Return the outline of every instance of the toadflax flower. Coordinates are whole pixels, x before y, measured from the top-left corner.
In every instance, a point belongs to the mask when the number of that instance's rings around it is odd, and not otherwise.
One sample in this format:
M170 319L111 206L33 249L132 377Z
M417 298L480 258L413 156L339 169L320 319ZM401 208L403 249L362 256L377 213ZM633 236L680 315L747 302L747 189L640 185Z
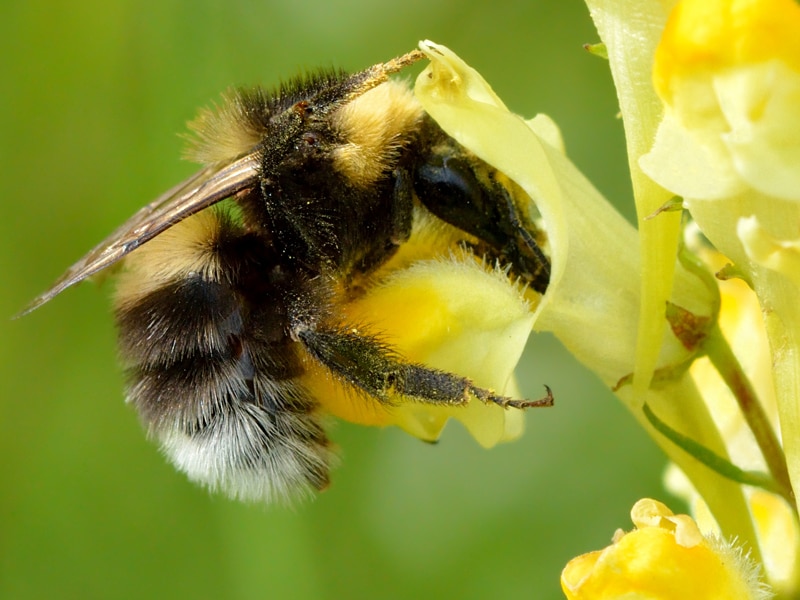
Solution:
M530 301L524 297L521 288L509 285L507 274L498 268L489 269L466 254L459 257L454 256L412 261L406 268L396 271L347 307L347 317L357 323L368 315L372 323L380 328L382 339L410 360L448 371L468 373L477 385L519 398L513 374L530 334L533 318ZM474 401L465 406L435 406L418 403L404 403L393 406L365 402L355 397L330 377L309 377L309 385L329 385L325 390L315 390L330 413L352 422L368 425L397 425L421 439L432 441L437 439L449 418L459 420L480 444L486 447L518 437L523 429L523 412ZM404 247L404 252L412 252L415 244L425 242L412 239Z
M482 78L448 49L426 41L421 47L432 63L419 77L414 91L426 110L449 135L518 184L531 197L545 224L552 260L550 285L535 310L533 330L551 332L580 360L612 388L642 369L636 359L647 353L651 374L658 369L664 372L691 361L695 351L685 347L671 331L663 312L666 297L695 314L712 315L714 297L700 279L675 262L675 256L661 250L646 260L652 265L647 268L636 230L608 203L565 156L555 124L542 114L528 122L509 112ZM692 456L654 432L643 408L647 405L671 425L718 454L725 455L725 444L696 386L685 369L675 368L673 376L650 388L645 380L643 392L630 385L622 385L617 394L676 464L680 466L709 502L727 535L736 536L750 547L756 548L755 535L741 486L703 465ZM661 301L660 315L651 310L652 294L641 278L644 271L657 283L660 276L674 277L676 284ZM640 320L645 320L654 331L643 338L638 334ZM656 207L670 196L661 189L655 199ZM640 186L646 191L660 190L651 182ZM637 146L643 154L648 146L641 141Z
M767 471L768 491L742 487L748 513L725 514L725 503L702 473L688 475L693 484L683 487L706 528L745 541L742 532L755 522L756 538L747 537L745 545L761 563L776 592L789 595L797 592L797 510L795 493L799 478L800 409L798 281L798 177L800 162L800 69L800 7L790 0L685 0L681 2L587 1L608 53L625 123L643 251L676 252L675 224L637 192L637 178L658 184L667 195L679 196L701 233L725 256L727 276L741 277L755 291L745 303L741 282L722 284L722 310L697 342L698 356L707 354L711 360L694 362L689 373L724 440L725 454L743 477ZM656 277L665 273L643 273L643 296L659 297ZM684 398L674 397L675 406L683 406ZM720 270L720 263L702 268Z
M800 278L798 255L800 212L800 20L800 6L791 0L719 0L712 2L681 2L669 17L654 61L654 85L666 109L651 151L642 158L642 167L653 179L680 196L705 236L731 261L756 292L765 323L774 370L774 387L787 472L785 486L797 489L800 484L800 358L800 312L797 307ZM783 457L767 451L766 460L781 464Z
M510 113L479 75L446 48L426 41L421 47L432 63L417 79L415 93L426 110L448 134L515 182L529 195L542 218L553 263L550 284L534 311L533 330L551 332L580 360L609 385L675 464L702 529L687 517L675 517L660 505L646 503L657 521L644 523L635 515L636 531L616 540L608 565L599 557L575 559L564 573L570 584L595 576L604 563L632 586L619 582L618 591L659 580L662 556L676 558L669 589L685 591L648 597L703 597L686 590L730 590L730 597L763 597L755 572L765 573L776 592L788 595L798 592L797 488L800 482L800 246L800 9L793 0L586 0L606 51L619 98L638 222L635 229L614 211L566 157L556 126L545 115L526 121ZM667 208L681 205L716 251L691 257L697 247L683 248L681 213ZM731 287L713 279L721 261L732 263L720 277L738 277L752 289L749 304L732 301ZM713 565L715 589L687 556L701 551ZM651 537L674 546L640 545ZM746 553L759 568L735 557ZM754 372L748 354L762 367Z
M561 581L563 591L570 600L600 600L622 598L649 598L663 600L703 599L758 600L772 597L758 580L758 569L741 550L713 536L704 536L689 515L675 515L663 504L654 500L644 499L638 501L631 510L631 518L636 528L628 534L618 530L611 547L576 557L563 569Z

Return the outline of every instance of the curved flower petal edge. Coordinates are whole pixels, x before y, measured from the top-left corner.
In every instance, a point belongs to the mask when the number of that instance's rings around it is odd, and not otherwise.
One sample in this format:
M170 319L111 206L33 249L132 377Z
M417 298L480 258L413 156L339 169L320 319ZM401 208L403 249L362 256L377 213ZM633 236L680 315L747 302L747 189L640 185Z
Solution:
M612 545L603 550L582 555L569 562L562 573L562 589L570 600L592 599L599 600L626 597L657 598L665 600L690 598L698 600L724 598L734 600L763 600L773 597L767 587L759 581L760 570L741 549L715 536L703 536L695 521L686 515L675 515L662 503L649 499L642 499L635 504L631 511L631 518L636 528L628 533L617 531Z
M557 139L552 121L541 116L528 122L509 112L484 80L449 49L428 41L419 45L432 62L418 77L414 92L426 110L450 136L517 183L532 198L544 222L552 257L551 282L536 310L534 329L553 332L567 349L611 387L634 371L638 348L637 329L642 290L639 242L635 229L616 212L558 148L546 140ZM736 536L758 553L755 536L740 486L711 471L656 433L642 412L644 401L670 426L722 456L727 456L724 444L699 393L688 375L679 375L643 395L633 393L629 385L620 389L618 396L673 461L679 464L707 499L727 536ZM710 315L710 294L699 280L679 267L676 272L676 291L671 301L697 315ZM654 340L660 366L668 367L684 363L691 355L668 330L666 319L662 319L661 336Z
M765 268L782 274L800 291L800 237L788 240L778 239L759 224L757 215L740 218L737 224L737 234L749 258L752 262Z

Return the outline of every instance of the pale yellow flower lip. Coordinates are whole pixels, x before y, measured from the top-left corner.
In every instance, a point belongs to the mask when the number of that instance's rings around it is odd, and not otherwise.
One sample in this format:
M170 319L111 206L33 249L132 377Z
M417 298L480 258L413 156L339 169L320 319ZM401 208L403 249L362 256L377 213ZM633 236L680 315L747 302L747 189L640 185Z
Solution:
M513 382L513 374L531 331L533 314L520 289L509 284L506 274L499 270L487 269L469 254L417 262L396 273L354 305L353 309L364 314L379 315L373 322L383 333L387 341L409 360L447 371L468 375L476 385L505 394L519 394ZM473 400L465 407L440 407L409 403L392 408L390 420L418 437L435 440L449 417L461 421L480 444L487 447L516 437L522 433L523 412Z
M382 334L380 338L408 361L468 377L478 386L502 394L520 397L512 376L531 331L533 313L520 288L509 283L506 273L498 269L488 268L468 253L415 261L393 272L346 307L348 320L355 323L367 322ZM427 441L436 441L450 417L460 421L482 446L487 447L516 438L523 432L523 411L483 403L474 398L465 406L423 404L406 399L387 405L353 393L322 373L311 372L305 383L319 397L326 412L348 421L366 425L397 425L412 435Z

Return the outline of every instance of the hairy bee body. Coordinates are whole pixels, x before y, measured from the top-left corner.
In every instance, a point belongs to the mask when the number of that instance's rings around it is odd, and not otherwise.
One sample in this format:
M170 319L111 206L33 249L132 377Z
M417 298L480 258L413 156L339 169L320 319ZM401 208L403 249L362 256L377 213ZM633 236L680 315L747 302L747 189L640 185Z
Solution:
M304 391L298 378L303 372L297 343L288 337L291 319L307 319L312 311L319 313L325 303L313 301L323 292L307 276L285 267L284 261L260 235L246 231L225 213L212 209L190 217L130 255L117 290L115 308L121 354L129 380L127 395L152 435L157 438L172 461L192 479L241 497L265 499L284 497L303 487L323 488L327 484L330 453L325 433L318 419L316 402ZM292 301L300 297L302 306ZM153 269L162 271L155 278Z
M71 270L34 304L34 308L76 282L120 259L125 259L114 302L121 354L128 376L128 395L152 437L157 438L168 457L193 480L240 498L270 500L326 486L333 455L324 427L320 400L309 390L308 379L321 371L364 401L386 404L401 401L462 405L471 398L517 408L537 404L498 396L475 386L467 378L409 362L392 349L369 323L349 323L343 308L391 272L399 249L431 227L438 228L436 242L425 247L429 255L468 250L474 258L507 265L509 277L519 278L541 292L546 288L550 267L539 249L529 215L499 175L448 137L424 112L404 85L385 80L386 74L419 57L414 54L354 75L326 73L294 82L271 95L258 88L229 94L221 108L203 112L193 126L197 138L189 156L207 164L205 170L145 208ZM208 207L229 197L233 206Z

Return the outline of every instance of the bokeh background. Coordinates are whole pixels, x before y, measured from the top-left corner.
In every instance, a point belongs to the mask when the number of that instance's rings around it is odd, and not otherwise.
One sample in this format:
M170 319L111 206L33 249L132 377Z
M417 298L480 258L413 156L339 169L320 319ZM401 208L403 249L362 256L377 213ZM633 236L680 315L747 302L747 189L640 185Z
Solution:
M179 160L183 124L230 85L274 82L320 65L356 70L407 51L425 37L449 46L483 74L512 109L529 117L545 111L561 125L570 157L628 217L632 212L623 136L607 65L580 47L598 39L583 4L577 0L458 2L451 0L388 2L309 0L302 2L85 0L73 3L31 0L4 3L0 11L0 174L4 208L0 232L0 599L69 598L560 598L559 571L570 557L606 545L617 527L629 528L629 506L642 496L665 497L660 483L664 459L608 390L546 335L534 336L519 370L524 391L537 398L547 382L557 397L555 409L530 411L524 439L486 452L453 423L437 446L426 445L394 429L379 430L339 424L332 433L343 458L329 490L315 500L290 508L244 505L207 494L174 471L143 436L134 411L123 403L107 286L80 285L25 319L8 319L69 265L146 202L190 173L194 167Z

